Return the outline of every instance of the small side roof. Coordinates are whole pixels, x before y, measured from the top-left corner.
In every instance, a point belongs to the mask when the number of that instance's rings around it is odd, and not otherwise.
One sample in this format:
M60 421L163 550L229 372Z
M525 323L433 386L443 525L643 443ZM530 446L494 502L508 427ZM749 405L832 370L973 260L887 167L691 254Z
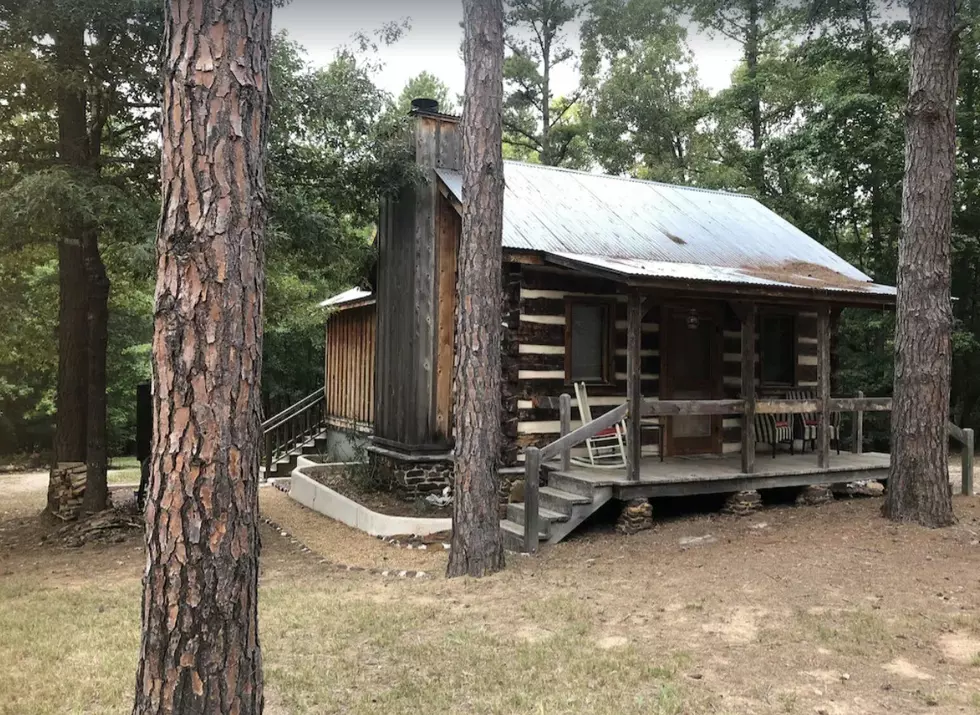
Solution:
M375 302L375 298L372 292L355 287L330 297L319 303L319 307L340 308L353 308L371 304Z

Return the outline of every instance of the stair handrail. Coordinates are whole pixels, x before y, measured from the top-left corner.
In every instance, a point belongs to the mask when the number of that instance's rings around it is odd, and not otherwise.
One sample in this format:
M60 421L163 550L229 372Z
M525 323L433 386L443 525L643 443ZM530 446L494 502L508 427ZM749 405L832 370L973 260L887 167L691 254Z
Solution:
M263 433L277 426L293 415L324 399L324 390L321 388L291 405L275 415L263 421L262 426Z
M565 393L560 396L560 414L561 434L559 438L541 448L534 446L528 447L525 452L524 499L524 549L528 554L537 552L539 545L538 515L540 468L541 463L560 454L563 470L570 466L570 450L585 441L594 438L600 433L625 419L629 409L628 403L624 403L574 430L570 430L571 396Z
M972 497L973 491L975 436L973 428L960 428L951 421L947 423L948 435L962 445L961 456L961 494Z
M264 442L263 456L266 476L272 473L272 464L309 439L316 436L325 425L325 392L322 388L300 400L262 423Z

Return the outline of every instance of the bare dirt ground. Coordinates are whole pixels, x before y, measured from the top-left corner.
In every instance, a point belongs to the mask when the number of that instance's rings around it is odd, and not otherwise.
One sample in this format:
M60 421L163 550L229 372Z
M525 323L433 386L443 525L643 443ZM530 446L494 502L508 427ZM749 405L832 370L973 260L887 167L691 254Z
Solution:
M261 490L262 512L290 530L290 539L263 528L261 619L269 713L745 713L980 713L980 499L956 497L957 526L941 531L894 525L879 518L880 499L854 499L816 507L772 507L742 519L709 513L663 518L654 530L623 538L604 522L532 558L510 555L506 572L485 580L441 579L445 553L399 550L305 510L271 488ZM129 706L139 633L139 581L144 563L139 535L123 543L70 549L39 541L50 525L37 517L44 500L45 478L0 475L0 713L124 713ZM426 570L433 578L407 580L338 571L320 564L321 557L338 563ZM291 538L307 543L314 554L301 554Z

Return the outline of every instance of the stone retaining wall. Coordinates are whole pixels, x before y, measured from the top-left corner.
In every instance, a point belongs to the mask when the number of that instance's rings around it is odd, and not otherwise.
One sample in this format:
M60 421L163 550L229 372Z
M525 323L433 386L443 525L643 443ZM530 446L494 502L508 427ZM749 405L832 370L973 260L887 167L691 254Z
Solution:
M453 463L448 460L416 461L403 460L386 453L370 450L368 454L371 467L378 470L383 477L403 492L408 499L424 498L427 494L441 494L444 488L453 484Z

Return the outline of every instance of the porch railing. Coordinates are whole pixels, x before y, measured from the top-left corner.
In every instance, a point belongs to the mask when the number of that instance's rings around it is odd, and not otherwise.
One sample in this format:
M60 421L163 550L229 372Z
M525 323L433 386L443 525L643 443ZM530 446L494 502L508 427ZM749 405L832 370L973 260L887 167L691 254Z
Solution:
M562 435L558 439L540 448L532 446L525 449L524 502L524 550L528 553L534 553L538 550L539 542L538 520L540 468L543 462L559 457L563 469L570 467L570 450L583 442L596 436L601 432L622 421L628 413L628 404L624 403L574 430L570 430L571 398L569 394L561 394L559 409Z
M264 441L263 458L267 476L271 473L272 465L319 434L326 425L326 406L323 388L319 389L286 409L263 422L262 426Z
M754 455L755 443L753 422L744 418L756 414L819 414L822 425L827 424L831 413L855 413L852 425L852 451L857 454L863 453L863 424L864 412L887 412L892 410L892 397L866 397L859 391L857 397L830 397L825 404L816 399L755 398L752 402L742 399L716 400L672 400L642 399L640 417L654 416L661 417L699 415L743 415L743 445ZM629 417L629 401L571 431L571 396L563 393L559 399L560 437L541 448L532 446L525 450L525 502L524 544L526 552L533 553L538 549L538 514L540 470L542 464L557 457L562 471L569 468L573 448ZM950 422L948 428L950 436L962 444L962 493L968 495L973 493L974 430L967 428L962 429ZM639 466L630 450L628 457L627 475L632 479L638 480ZM829 441L820 439L822 451L819 462L825 467L829 465ZM751 473L752 459L745 460L743 455L743 466L748 462L751 467L745 473Z

